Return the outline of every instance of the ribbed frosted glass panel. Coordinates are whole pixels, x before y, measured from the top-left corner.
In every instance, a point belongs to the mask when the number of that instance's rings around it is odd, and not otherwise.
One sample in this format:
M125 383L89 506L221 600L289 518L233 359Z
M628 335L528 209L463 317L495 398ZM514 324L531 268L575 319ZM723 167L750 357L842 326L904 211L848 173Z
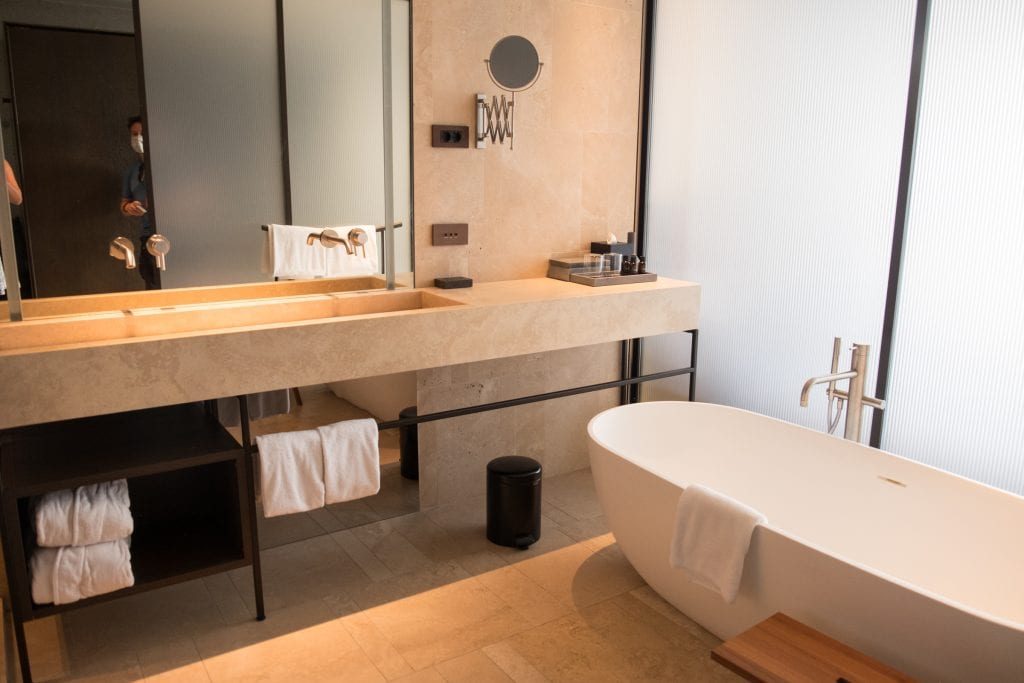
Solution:
M934 0L927 46L920 117L903 266L897 308L891 381L882 448L1018 493L1024 493L1024 363L1024 316L1019 305L1024 257L1024 190L1024 4L1016 1Z
M307 225L384 224L382 45L381 0L285 0L284 9L290 168L294 223ZM396 272L411 271L410 229L409 80L409 1L392 0L392 75L395 220L405 223L396 233Z
M803 380L829 371L833 336L878 347L881 332L911 54L914 6L911 0L862 2L677 0L658 4L649 203L650 266L658 274L697 281L702 287L697 399L741 407L820 429L826 422L824 389L815 389L809 409L798 407ZM679 338L652 340L647 353L650 368L672 362L665 344L686 345ZM685 395L686 379L650 392L652 397ZM844 350L841 368L849 365L849 352ZM866 387L874 388L874 369Z
M285 51L288 98L289 151L294 223L308 225L382 224L384 215L383 168L382 26L380 0L284 0Z
M258 225L284 220L284 197L279 100L276 9L274 0L140 0L148 120L147 147L151 155L153 188L158 229L172 240L172 250L161 282L167 287L255 281L268 278L260 270L262 238Z

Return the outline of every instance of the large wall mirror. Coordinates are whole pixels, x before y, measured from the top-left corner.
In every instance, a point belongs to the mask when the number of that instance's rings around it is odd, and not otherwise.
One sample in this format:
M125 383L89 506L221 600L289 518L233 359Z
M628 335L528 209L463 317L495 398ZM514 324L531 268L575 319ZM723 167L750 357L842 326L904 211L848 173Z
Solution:
M145 289L144 277L109 255L109 242L120 234L138 243L140 235L153 228L170 239L172 247L159 283L163 289L271 281L264 258L265 224L288 223L314 227L385 224L384 35L390 36L392 121L393 219L394 268L400 283L412 284L409 1L391 0L390 27L385 35L381 0L61 0L46 3L0 0L0 19L4 21L3 134L5 155L23 188L24 204L11 207L21 290L24 298L61 297ZM146 215L123 215L120 200L125 183L146 185ZM133 143L128 118L143 115L143 165Z

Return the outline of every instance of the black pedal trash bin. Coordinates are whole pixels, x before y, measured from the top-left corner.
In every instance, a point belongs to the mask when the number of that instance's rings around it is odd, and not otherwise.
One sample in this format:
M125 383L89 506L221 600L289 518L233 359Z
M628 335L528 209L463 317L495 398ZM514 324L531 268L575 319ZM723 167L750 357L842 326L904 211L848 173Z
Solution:
M492 459L487 466L487 539L499 545L525 549L540 539L541 530L541 479L542 469L540 463L531 458L513 455Z
M400 473L403 478L414 480L418 480L418 425L414 424L399 427L400 463ZM417 417L417 406L412 406L400 410L399 418Z

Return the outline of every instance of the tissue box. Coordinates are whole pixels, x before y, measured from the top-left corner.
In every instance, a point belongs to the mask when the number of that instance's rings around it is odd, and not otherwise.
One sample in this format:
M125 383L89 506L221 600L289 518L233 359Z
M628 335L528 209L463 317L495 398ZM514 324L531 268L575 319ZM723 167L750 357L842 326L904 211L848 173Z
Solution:
M613 253L621 254L625 256L634 254L634 244L630 242L621 243L591 242L591 253L598 253L602 254Z

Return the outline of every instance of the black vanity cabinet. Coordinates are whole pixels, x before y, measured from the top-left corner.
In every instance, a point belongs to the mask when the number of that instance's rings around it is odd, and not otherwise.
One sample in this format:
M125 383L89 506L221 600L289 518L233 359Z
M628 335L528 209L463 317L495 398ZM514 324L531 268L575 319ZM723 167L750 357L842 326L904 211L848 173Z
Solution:
M240 446L201 404L186 404L16 428L0 433L0 523L16 640L24 681L31 678L23 625L25 621L251 564L253 571L257 619L264 618L255 509L252 460L248 447ZM64 605L37 605L32 601L29 562L36 545L30 500L44 493L123 478L127 479L134 527L129 547L135 586ZM244 442L249 444L247 419L243 407Z

